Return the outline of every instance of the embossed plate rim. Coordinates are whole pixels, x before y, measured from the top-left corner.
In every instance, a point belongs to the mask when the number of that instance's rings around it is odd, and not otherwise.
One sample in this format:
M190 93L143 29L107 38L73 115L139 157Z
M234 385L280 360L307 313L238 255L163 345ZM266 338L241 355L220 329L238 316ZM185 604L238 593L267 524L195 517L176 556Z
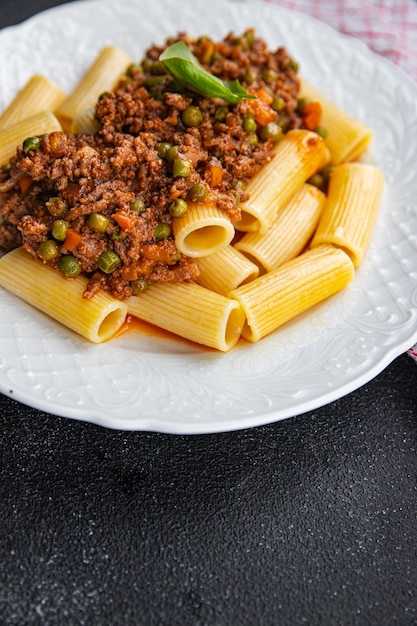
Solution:
M208 7L200 2L183 1L181 16L175 15L169 0L135 2L128 0L116 9L109 0L81 0L52 8L0 33L0 42L8 59L13 61L13 76L4 62L0 71L3 106L32 71L43 71L69 89L101 45L112 43L139 54L146 45L182 28L200 35L202 23L205 31L217 36L252 25L275 46L283 44L299 59L307 77L353 114L367 122L376 94L368 94L363 102L354 101L358 90L364 88L372 73L385 79L377 87L393 89L405 111L399 128L390 126L391 109L386 116L375 115L376 145L367 158L381 165L388 177L388 194L367 256L353 283L344 291L255 345L242 344L224 356L174 339L128 334L102 346L92 346L0 289L3 314L0 324L0 391L39 410L116 429L149 430L178 434L200 434L234 430L262 425L313 410L352 391L366 383L417 340L417 254L416 182L407 179L406 185L398 186L394 175L400 168L408 173L417 148L408 148L399 133L417 135L416 125L410 127L410 106L416 113L417 87L405 73L369 51L363 43L345 36L307 16L267 4L251 2L235 3L217 0ZM53 59L35 55L27 48L28 33L44 29L42 55L59 41L60 45ZM76 30L79 36L79 48L71 51L78 64L69 62L66 35ZM382 127L398 144L395 155L382 138ZM345 60L338 59L338 75L334 78L336 55L342 50ZM361 303L368 291L372 300L369 309ZM94 10L94 27L86 18ZM341 80L347 80L348 90L342 88ZM394 224L391 209L399 218ZM139 26L132 20L141 17ZM159 35L153 31L157 22Z

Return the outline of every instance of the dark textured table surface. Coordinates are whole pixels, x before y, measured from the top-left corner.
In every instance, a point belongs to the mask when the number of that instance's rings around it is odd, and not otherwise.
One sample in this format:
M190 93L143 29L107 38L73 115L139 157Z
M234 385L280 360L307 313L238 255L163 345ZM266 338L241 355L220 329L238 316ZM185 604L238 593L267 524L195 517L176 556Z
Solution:
M233 433L187 437L135 432L119 432L46 414L0 395L0 626L123 625L166 626L325 625L408 625L417 624L417 471L417 365L404 354L361 389L316 411L272 425ZM0 27L8 26L60 2L45 0L1 0Z

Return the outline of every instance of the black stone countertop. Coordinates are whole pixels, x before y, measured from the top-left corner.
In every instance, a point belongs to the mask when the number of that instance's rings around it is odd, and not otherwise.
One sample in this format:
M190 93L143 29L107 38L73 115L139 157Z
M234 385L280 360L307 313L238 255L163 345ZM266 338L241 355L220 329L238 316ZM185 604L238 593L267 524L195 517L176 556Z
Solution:
M417 365L404 354L364 387L318 410L268 426L217 435L187 436L115 431L39 412L0 394L0 626L85 626L185 626L408 625L417 624L417 461ZM0 27L11 25L60 2L44 0L1 0Z

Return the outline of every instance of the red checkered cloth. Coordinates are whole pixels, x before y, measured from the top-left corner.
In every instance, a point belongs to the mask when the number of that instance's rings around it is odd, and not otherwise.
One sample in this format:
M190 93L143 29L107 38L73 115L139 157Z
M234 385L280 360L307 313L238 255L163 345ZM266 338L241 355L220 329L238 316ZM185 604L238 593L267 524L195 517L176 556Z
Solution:
M307 14L319 20L328 24L340 32L352 36L363 41L375 52L387 58L399 66L417 81L417 0L344 0L339 2L334 0L266 0L264 1ZM408 350L408 354L417 362L417 344Z
M266 0L264 1L307 14L319 20L328 24L340 32L353 36L365 42L373 51L386 57L401 67L417 81L417 0L344 0L339 2L334 0Z

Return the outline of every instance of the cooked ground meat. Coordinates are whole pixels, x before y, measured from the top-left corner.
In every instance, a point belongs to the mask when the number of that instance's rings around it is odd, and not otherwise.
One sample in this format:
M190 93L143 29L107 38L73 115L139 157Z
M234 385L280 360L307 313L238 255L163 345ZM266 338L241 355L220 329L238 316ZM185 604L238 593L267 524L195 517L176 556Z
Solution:
M215 203L233 222L240 219L239 203L248 199L244 184L271 158L278 135L302 126L303 120L298 108L298 82L296 65L283 47L272 53L264 41L249 30L239 37L231 33L222 41L216 42L206 37L195 40L183 33L159 46L150 46L140 64L131 66L114 91L101 95L94 111L101 129L95 134L66 134L58 131L39 138L39 148L27 151L22 144L0 176L0 246L7 249L22 245L34 255L65 273L61 260L65 257L76 258L82 271L91 278L84 297L90 298L101 288L120 299L139 292L144 284L163 281L195 281L198 275L197 264L177 251L171 231L170 205L177 199L188 200L198 190L204 192L200 201ZM186 89L164 70L158 58L166 46L178 40L185 41L205 69L224 80L238 80L255 97L231 106L221 99L204 97ZM182 162L189 168L185 175L178 175L173 166ZM103 254L113 262L103 266Z

